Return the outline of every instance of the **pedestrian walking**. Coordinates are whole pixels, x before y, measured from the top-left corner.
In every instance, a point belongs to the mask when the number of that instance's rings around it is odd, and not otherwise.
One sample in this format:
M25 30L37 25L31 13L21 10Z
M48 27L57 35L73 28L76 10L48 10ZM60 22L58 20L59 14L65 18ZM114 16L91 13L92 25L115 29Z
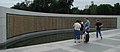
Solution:
M96 37L97 39L99 34L102 40L101 28L103 25L100 21L101 20L96 20L95 26L96 30Z

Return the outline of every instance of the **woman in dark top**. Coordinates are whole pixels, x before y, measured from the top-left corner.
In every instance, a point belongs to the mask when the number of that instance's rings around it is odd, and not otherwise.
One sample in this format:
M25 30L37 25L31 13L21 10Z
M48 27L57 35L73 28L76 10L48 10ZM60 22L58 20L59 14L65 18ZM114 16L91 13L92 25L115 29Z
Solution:
M84 25L82 21L80 22L81 26L81 29L80 27L81 35L80 33L81 37L80 35L81 41L84 41L84 35L83 35L85 31Z

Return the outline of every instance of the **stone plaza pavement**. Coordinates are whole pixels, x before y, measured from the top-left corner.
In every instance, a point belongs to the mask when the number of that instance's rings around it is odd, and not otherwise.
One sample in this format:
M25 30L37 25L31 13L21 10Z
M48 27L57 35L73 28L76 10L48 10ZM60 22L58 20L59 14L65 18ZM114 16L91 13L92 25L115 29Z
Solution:
M3 50L0 50L0 52L120 52L120 29L112 29L114 30L110 30L102 31L103 38L102 41L99 37L98 40L95 36L95 32L90 33L90 42L88 43L74 43L73 39L69 40L60 41L56 42L49 43L36 45L29 46L16 48Z

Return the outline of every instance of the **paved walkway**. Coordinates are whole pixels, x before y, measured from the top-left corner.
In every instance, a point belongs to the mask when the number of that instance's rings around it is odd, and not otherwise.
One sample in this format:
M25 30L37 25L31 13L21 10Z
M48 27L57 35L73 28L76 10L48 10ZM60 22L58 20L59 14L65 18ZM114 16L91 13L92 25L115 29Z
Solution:
M62 41L50 43L43 44L30 46L23 47L11 49L4 50L0 50L0 52L120 52L120 29L116 29L112 30L102 31L103 35L103 39L102 40L100 39L96 39L95 34L95 33L96 32L90 33L90 42L88 43L73 43L73 39L69 40Z

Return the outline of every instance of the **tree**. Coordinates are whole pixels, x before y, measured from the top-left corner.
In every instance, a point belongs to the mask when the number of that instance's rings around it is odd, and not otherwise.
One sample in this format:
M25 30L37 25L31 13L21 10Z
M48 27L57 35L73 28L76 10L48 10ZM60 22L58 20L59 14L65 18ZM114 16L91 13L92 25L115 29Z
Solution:
M114 7L109 4L100 4L97 8L97 14L102 15L108 15L112 14L113 10L112 11L113 8Z
M22 4L18 3L17 4L10 8L16 9L20 9L21 5Z
M79 14L80 12L81 11L77 8L79 7L75 7L71 9L71 13L74 14Z
M24 2L18 3L11 7L11 8L15 9L24 10L28 10L29 8L28 9L30 2L31 1L25 0Z
M92 15L98 14L97 13L97 5L91 5L89 8L91 16Z
M115 15L120 15L120 4L119 3L115 3L117 4L114 4L114 9L113 10Z
M53 12L60 13L70 13L70 10L72 9L70 9L72 5L73 1L74 0L58 0L57 2L53 2L55 3L50 7L52 7L51 11Z
M24 2L20 3L17 4L12 7L12 8L17 9L22 9L27 10L39 12L48 12L61 13L69 13L71 9L70 9L74 0L35 0L31 3L26 0ZM30 4L29 5L29 3L30 3ZM26 9L26 8L27 8L28 9Z
M85 10L80 10L80 13L78 14L85 14L89 15L90 14L90 10L88 9L83 9Z
M91 5L86 8L82 10L79 10L78 7L74 7L72 8L70 7L74 5L73 4L74 0L33 0L33 2L31 2L27 0L23 1L25 2L18 3L11 7L12 8L22 10L26 10L38 12L42 12L53 13L58 13L71 14L69 13L78 14L82 14L97 15L110 15L115 14L116 15L120 15L120 4L118 3L114 4L114 6L112 6L109 4L101 4L98 6L94 4L94 1L91 2Z

